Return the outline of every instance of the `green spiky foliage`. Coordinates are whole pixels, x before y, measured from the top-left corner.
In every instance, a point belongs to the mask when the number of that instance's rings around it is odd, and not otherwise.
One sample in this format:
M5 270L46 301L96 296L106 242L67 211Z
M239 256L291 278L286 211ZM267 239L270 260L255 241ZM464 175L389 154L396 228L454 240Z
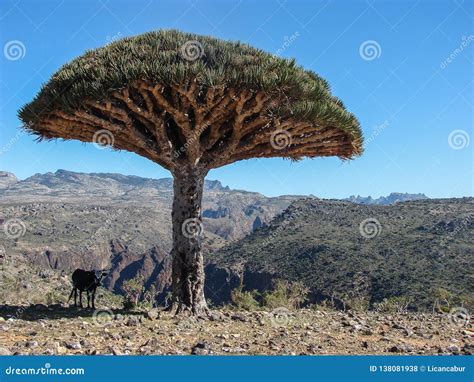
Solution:
M359 124L355 117L345 109L343 103L331 94L328 82L312 71L305 70L296 64L295 60L278 57L242 43L224 41L211 37L198 35L172 30L159 30L133 37L125 38L98 49L88 51L82 56L65 65L51 77L31 103L27 104L20 110L19 115L28 130L41 136L43 131L45 138L56 137L41 129L41 120L57 109L69 112L82 108L85 99L102 100L117 90L127 87L133 81L142 80L169 85L181 84L195 79L204 87L219 87L234 88L239 90L248 89L256 92L260 90L282 100L272 108L273 115L286 116L291 115L295 120L308 121L320 126L330 126L348 132L353 143L353 150L348 156L361 154L362 148L362 138ZM183 59L183 54L190 54L194 59Z

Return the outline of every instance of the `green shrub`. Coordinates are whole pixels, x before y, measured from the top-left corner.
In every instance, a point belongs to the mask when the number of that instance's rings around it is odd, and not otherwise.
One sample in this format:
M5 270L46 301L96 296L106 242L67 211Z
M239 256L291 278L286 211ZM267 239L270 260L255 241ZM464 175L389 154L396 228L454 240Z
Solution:
M100 303L100 305L104 306L117 308L123 305L123 296L121 296L101 287L102 288L98 288L97 292L96 303Z
M156 303L156 294L157 294L155 286L152 284L148 290L147 290L143 293L143 297L141 305L146 308L149 309L154 307Z
M123 290L124 296L123 305L125 309L132 309L138 306L139 301L140 297L144 291L144 279L142 275L138 275L131 279L124 282L121 289Z
M46 305L57 304L62 302L64 297L61 294L54 290L51 290L46 293L45 298Z
M275 309L280 307L284 307L288 309L298 309L306 301L309 290L302 282L291 282L284 280L276 280L274 290L263 294L263 305L270 309Z
M241 287L235 289L231 291L231 298L234 305L239 309L250 311L254 311L259 309L259 303L255 298L260 294L256 290L250 291L243 291L243 286L239 286Z
M433 292L433 294L435 298L435 309L446 313L449 312L454 301L454 294L449 291L443 288L435 288Z
M355 297L346 298L344 302L347 309L362 312L369 310L370 304L369 298L366 296L353 296Z
M402 313L406 312L408 307L411 302L411 298L406 296L393 296L395 297L385 298L381 302L374 305L374 309L382 313Z

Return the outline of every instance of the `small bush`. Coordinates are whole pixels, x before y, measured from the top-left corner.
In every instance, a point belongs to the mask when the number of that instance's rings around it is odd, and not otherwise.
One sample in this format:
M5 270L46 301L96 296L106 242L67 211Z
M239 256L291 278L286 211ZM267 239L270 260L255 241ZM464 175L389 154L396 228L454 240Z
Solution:
M63 300L63 296L59 293L54 290L51 290L46 293L45 298L46 305L49 305L61 303Z
M433 292L433 294L435 298L435 309L445 313L449 312L454 301L454 294L449 291L443 288L435 288Z
M145 308L149 309L155 307L156 303L156 296L157 294L155 286L152 284L148 290L147 290L143 293L142 306Z
M125 309L132 309L138 306L139 301L140 297L144 291L144 279L142 275L138 275L131 279L124 282L121 289L123 290L124 296L123 305Z
M288 309L298 309L306 301L309 290L302 282L291 282L284 280L277 280L273 291L264 293L263 300L263 305L270 309L275 309L280 307L284 307Z
M231 291L231 298L234 305L239 309L250 311L259 310L259 302L254 298L259 295L256 290L250 291L244 291L242 286Z
M405 313L411 301L410 297L404 296L394 296L396 297L385 298L379 303L374 305L375 309L379 312L384 313Z
M366 296L356 296L354 297L346 298L344 302L347 308L347 309L356 311L360 312L364 312L368 310L369 310L370 304L369 298Z
M117 308L123 305L123 296L118 295L111 292L106 289L101 287L102 288L98 288L97 293L96 300L96 304L99 303L104 306Z

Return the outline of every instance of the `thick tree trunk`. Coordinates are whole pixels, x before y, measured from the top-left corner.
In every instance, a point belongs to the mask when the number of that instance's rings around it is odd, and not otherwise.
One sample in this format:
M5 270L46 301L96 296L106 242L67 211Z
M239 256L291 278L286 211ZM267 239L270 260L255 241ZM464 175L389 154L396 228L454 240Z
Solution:
M172 209L173 243L172 254L173 258L172 267L172 300L171 311L177 314L207 315L208 310L204 295L204 272L203 257L201 251L201 243L203 230L201 212L202 197L205 174L190 172L174 173L174 197Z

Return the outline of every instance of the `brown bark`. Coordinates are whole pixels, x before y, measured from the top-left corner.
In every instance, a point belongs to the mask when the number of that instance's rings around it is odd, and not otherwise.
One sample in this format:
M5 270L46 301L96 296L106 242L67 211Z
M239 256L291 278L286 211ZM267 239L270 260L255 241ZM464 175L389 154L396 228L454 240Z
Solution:
M202 230L201 206L205 172L198 172L195 168L188 171L174 172L174 196L172 214L173 236L173 246L171 254L173 258L172 273L172 300L171 311L178 314L207 315L208 310L204 295L204 269L203 256L201 250Z

